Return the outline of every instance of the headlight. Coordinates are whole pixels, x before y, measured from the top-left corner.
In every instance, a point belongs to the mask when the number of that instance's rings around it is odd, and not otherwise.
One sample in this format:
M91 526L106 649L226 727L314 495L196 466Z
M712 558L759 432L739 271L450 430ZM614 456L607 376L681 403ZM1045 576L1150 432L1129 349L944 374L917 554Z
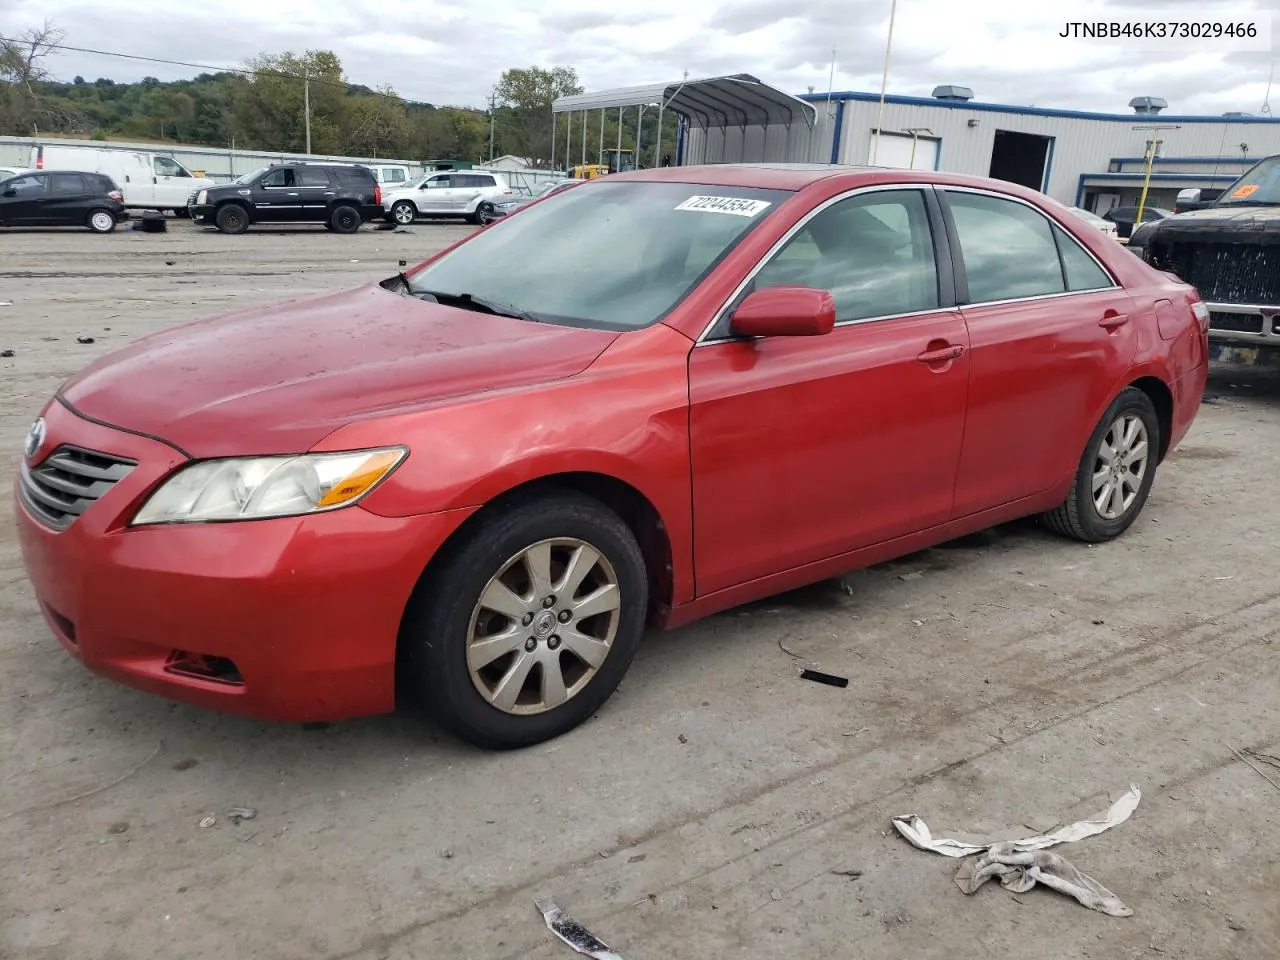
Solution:
M208 194L207 190L200 190L197 195L196 200L196 205L205 205L207 202L207 198Z
M306 515L354 505L401 463L408 453L405 447L353 452L210 460L194 463L179 470L149 497L129 524L133 526L163 523L243 520Z

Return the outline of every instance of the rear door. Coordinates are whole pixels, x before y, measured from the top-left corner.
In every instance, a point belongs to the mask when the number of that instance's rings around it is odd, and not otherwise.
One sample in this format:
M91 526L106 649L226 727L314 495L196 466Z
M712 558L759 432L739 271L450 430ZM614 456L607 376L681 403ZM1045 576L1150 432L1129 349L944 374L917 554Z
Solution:
M985 191L947 187L939 191L950 217L958 270L957 292L970 335L970 379L969 410L956 484L955 515L962 517L1039 494L1060 483L1075 470L1088 436L1134 357L1137 343L1130 296L1091 253L1058 224L1026 201ZM1073 231L1093 229L1072 224Z
M87 219L90 201L94 195L92 188L96 175L57 171L50 174L50 182L47 201L45 208L49 223L62 225L83 224Z
M332 181L337 175L336 171L324 167L304 166L294 169L295 187L298 203L298 212L303 219L312 220L323 220L330 201L333 197L335 188Z

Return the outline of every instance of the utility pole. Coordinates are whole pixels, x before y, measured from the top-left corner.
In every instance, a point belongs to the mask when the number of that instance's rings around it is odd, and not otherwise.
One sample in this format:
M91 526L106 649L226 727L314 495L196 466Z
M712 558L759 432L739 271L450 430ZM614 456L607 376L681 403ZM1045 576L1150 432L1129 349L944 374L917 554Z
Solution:
M312 150L311 129L311 117L309 91L309 70L304 79L304 104L305 124L306 154L310 155Z
M1151 137L1147 140L1145 154L1145 169L1142 189L1139 201L1134 230L1141 226L1154 160L1159 148L1163 141L1156 138L1159 133L1164 131L1180 129L1180 125L1144 125L1131 128L1136 131L1147 131L1151 133Z
M896 13L896 0L891 0L888 28L879 99L879 104L876 127L873 138L870 165L875 166L878 153L878 148L883 125L888 72L889 68L893 31Z
M489 162L492 163L494 159L495 129L496 119L496 93L491 93L490 100L490 127L489 150Z

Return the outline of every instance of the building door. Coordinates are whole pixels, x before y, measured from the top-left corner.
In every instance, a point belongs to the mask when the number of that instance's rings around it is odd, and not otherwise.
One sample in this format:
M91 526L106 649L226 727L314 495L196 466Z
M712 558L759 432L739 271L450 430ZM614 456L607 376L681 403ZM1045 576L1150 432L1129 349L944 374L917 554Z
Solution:
M940 139L927 137L914 137L898 133L882 132L877 147L874 129L868 149L868 163L875 166L899 169L914 169L933 170L937 168Z
M990 178L1013 182L1037 191L1045 189L1051 148L1054 138L1046 136L996 129L989 173Z

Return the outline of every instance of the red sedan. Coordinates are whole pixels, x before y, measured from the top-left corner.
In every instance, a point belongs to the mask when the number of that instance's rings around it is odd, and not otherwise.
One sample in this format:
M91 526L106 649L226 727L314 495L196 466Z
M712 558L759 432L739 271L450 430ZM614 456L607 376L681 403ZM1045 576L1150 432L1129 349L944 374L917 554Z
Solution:
M45 617L61 644L93 671L161 695L256 717L291 721L344 718L393 710L399 690L471 742L495 748L531 744L566 732L594 712L620 683L646 628L674 627L726 608L1031 514L1066 536L1097 543L1121 535L1142 510L1158 465L1191 426L1206 382L1208 312L1191 287L1155 270L1045 196L1004 182L933 173L813 166L724 165L653 170L609 177L551 197L382 283L169 329L97 361L65 384L33 425L14 490L24 561Z

